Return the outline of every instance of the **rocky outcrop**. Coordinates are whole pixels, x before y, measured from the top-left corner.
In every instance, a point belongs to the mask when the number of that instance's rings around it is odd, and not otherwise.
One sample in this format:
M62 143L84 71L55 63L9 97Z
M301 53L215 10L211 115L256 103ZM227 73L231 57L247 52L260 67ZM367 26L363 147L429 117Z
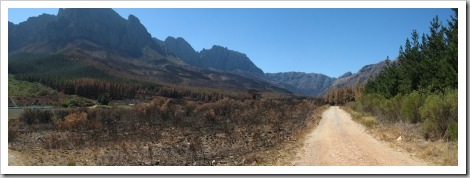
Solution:
M265 73L259 68L244 54L236 51L230 50L228 48L216 45L215 45L210 49L204 49L199 53L201 62L201 66L203 66L210 69L214 69L228 72L241 73L251 73L257 75L262 75Z
M189 43L182 38L181 37L175 38L170 36L166 38L164 42L163 42L165 45L171 52L182 60L189 64L200 67L204 67L201 63L198 52L195 51Z
M339 79L351 76L352 74L352 72L348 72L350 71L347 72L337 78Z

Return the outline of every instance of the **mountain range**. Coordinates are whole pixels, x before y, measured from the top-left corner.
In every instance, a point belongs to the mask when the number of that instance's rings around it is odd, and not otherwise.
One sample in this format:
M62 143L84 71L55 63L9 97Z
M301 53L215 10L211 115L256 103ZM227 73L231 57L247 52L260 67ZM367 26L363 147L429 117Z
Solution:
M64 60L73 61L74 65L79 64L113 77L164 84L219 88L240 91L244 91L253 89L261 91L313 96L320 95L332 87L339 87L349 85L353 85L358 82L363 83L369 78L377 74L385 66L383 62L366 66L354 74L348 73L338 78L334 78L321 74L295 72L273 73L265 73L252 62L246 54L217 45L213 45L211 49L204 49L199 52L193 49L191 45L181 37L167 37L164 41L154 38L136 16L129 15L127 20L111 9L101 9L95 8L89 9L71 8L69 9L59 9L58 15L51 15L45 14L29 18L25 21L18 24L8 22L8 32L9 72L19 72L15 67L20 65L29 59L22 59L22 56L42 56L61 55ZM47 71L39 71L35 69L37 73L47 73ZM35 61L41 65L41 61Z
M197 52L183 37L167 37L164 42L160 42L163 44L178 57L187 63L200 67L213 70L229 72L244 76L265 80L275 85L286 89L298 95L316 96L324 94L330 89L334 87L353 86L359 83L362 84L366 82L371 77L375 76L382 70L385 65L384 61L374 64L370 64L363 67L356 73L347 72L338 78L330 77L324 74L296 72L265 73L254 64L245 54L215 45L209 50L204 49L200 52Z

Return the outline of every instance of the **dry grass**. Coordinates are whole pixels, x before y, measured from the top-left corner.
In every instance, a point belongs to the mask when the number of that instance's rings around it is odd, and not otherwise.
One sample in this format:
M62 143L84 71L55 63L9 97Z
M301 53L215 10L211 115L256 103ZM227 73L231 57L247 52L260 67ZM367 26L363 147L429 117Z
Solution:
M376 121L375 117L359 113L354 111L347 106L343 107L343 109L350 113L354 120L364 125L372 136L387 143L392 147L399 150L407 152L414 157L423 160L431 165L444 166L458 166L458 143L455 141L446 141L442 140L432 141L426 141L424 137L420 131L422 126L420 124L400 123L402 122L394 123L382 123ZM373 127L368 126L368 120L374 120ZM396 141L400 136L402 137L402 141Z
M352 110L348 107L342 107L342 109L345 109L351 115L352 119L356 121L357 122L361 123L363 125L368 129L373 129L377 127L377 122L375 117L356 112Z

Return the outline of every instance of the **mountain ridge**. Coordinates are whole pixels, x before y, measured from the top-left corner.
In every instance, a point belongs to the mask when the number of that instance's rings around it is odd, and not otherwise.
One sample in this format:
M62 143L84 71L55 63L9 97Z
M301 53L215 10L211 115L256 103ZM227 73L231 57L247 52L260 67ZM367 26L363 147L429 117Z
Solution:
M164 43L168 48L171 51L178 57L189 64L199 67L214 70L234 73L244 75L244 74L261 76L265 73L259 68L248 58L246 54L237 51L231 50L225 47L218 45L214 45L209 49L204 49L199 52L196 51L184 38L180 37L175 38L170 36L165 39Z
M61 59L77 61L114 75L140 80L153 81L158 83L217 88L223 88L242 91L250 89L257 89L261 91L273 91L283 93L291 93L284 89L274 86L267 82L228 73L213 71L192 66L172 55L166 47L153 38L137 17L130 15L127 20L123 18L112 9L59 9L58 15L40 26L45 28L35 28L31 22L34 18L19 24L9 23L9 40L22 42L16 47L9 49L10 55L23 53L42 54L63 54ZM13 35L17 33L17 29L28 27L35 33L30 33L23 39ZM53 17L53 14L38 18Z
M286 72L270 73L266 73L266 77L271 80L276 84L285 88L291 91L296 94L302 95L315 96L320 96L326 94L330 90L334 88L349 87L353 87L359 84L365 84L369 79L374 77L383 70L386 64L385 61L379 61L381 62L366 65L360 69L355 73L347 72L337 78L331 77L324 74L315 73L295 72Z

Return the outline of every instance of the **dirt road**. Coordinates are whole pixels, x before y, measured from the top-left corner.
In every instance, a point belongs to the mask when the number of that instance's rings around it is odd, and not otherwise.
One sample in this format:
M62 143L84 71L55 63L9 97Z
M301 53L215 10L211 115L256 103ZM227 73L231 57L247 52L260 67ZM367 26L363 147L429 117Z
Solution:
M356 122L352 121L350 115L336 106L332 106L323 113L322 118L317 128L307 136L306 141L304 146L297 156L298 158L292 165L305 166L382 166L409 166L426 165L426 163L415 161L405 154L394 150L365 133L364 128Z

